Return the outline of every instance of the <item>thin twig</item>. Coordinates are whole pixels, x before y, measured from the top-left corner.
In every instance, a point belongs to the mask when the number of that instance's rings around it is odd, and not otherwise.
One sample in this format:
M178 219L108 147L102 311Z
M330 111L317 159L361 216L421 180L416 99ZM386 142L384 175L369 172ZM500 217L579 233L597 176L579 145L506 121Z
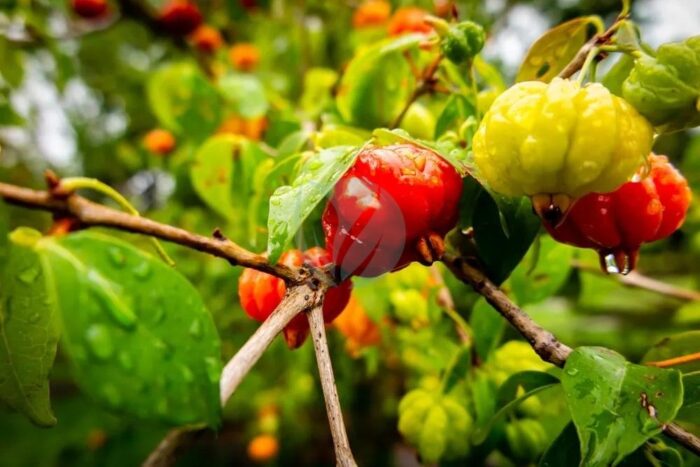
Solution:
M220 395L222 407L226 404L244 378L250 371L275 338L290 321L298 314L322 303L322 298L325 291L324 284L312 289L307 283L291 288L284 299L277 308L270 316L256 331L225 366L221 376L220 385ZM144 463L142 467L167 467L173 465L178 455L186 446L190 445L199 434L206 430L182 427L171 430L151 453Z
M62 216L74 217L84 226L102 226L124 231L143 234L178 244L225 259L234 264L259 270L282 278L292 283L298 283L306 278L302 272L293 270L283 265L271 265L264 256L250 252L230 240L213 238L195 234L185 230L145 218L124 213L90 201L77 195L72 195L65 199L56 198L46 191L39 191L7 184L0 183L0 197L9 203L29 208L46 210Z
M557 76L561 78L569 78L582 68L587 59L590 52L597 47L608 43L617 29L621 21L625 19L627 16L623 14L619 16L613 24L604 32L596 34L592 37L582 46L574 57Z
M636 271L633 271L626 275L616 274L615 278L624 285L630 287L639 288L674 298L687 301L700 301L700 292L679 287L644 275ZM597 267L587 265L579 261L576 261L571 264L576 268L582 271L601 275L605 274Z
M572 349L559 341L555 336L538 325L522 310L516 305L492 282L486 276L480 269L472 265L464 258L447 253L442 260L458 279L473 287L475 291L484 297L508 322L512 324L531 345L535 351L542 359L559 367L563 366Z
M343 467L357 467L350 447L341 409L326 337L322 306L318 305L306 314L309 324L318 366L331 433L333 438L337 465Z
M322 298L326 288L312 289L308 284L292 287L284 301L279 305L277 309L258 329L253 335L227 364L222 373L220 385L221 405L226 403L243 379L256 363L273 340L296 315L312 306L322 303Z
M549 332L542 328L514 303L492 282L485 275L480 269L468 263L466 259L450 254L446 254L443 261L458 279L473 287L476 292L480 294L523 335L542 359L562 368L572 349L559 341ZM673 424L667 424L662 427L665 434L694 453L700 455L700 437L688 432L680 426Z
M693 353L663 360L659 361L645 362L644 365L654 366L660 368L666 368L689 363L694 362L700 361L700 352L695 352L697 353Z
M472 341L470 328L456 310L455 304L452 296L444 281L442 274L437 264L433 264L430 268L431 276L439 288L436 297L438 304L452 320L454 323L456 332L461 342L465 345L470 345Z

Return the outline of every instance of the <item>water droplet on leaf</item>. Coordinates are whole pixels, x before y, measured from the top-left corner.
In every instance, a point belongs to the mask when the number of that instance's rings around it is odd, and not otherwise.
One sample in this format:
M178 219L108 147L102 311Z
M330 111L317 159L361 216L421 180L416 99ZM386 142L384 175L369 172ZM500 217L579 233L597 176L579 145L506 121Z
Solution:
M114 348L109 328L107 326L100 324L94 324L89 327L86 332L85 337L88 347L93 355L99 359L105 360L113 356Z
M33 283L36 280L40 273L40 269L36 266L33 266L20 273L18 277L20 281L28 285Z
M149 277L151 273L151 265L145 261L134 267L133 272L135 276L139 279L145 279Z
M201 337L202 333L202 324L200 320L194 320L191 325L189 329L189 333L193 338L198 339Z
M578 369L574 368L569 368L571 369L567 369L566 372L569 376L574 376L578 374Z
M212 357L208 357L204 359L205 368L209 379L212 383L216 383L219 381L221 369L221 364L219 360Z
M119 267L123 267L126 262L126 258L121 248L115 247L113 246L108 249L108 254L111 261L113 265Z

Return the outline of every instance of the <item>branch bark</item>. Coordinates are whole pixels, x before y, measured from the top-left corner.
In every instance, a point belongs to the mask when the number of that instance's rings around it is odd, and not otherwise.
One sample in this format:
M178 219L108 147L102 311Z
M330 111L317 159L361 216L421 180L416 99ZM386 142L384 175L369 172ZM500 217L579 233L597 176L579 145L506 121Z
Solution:
M313 288L306 283L290 288L284 299L277 308L270 316L256 331L225 366L220 381L220 395L222 407L226 404L237 388L275 338L296 315L313 307L319 308L326 290L324 284ZM144 463L142 467L167 467L173 465L181 451L193 443L197 436L207 430L182 427L171 430L151 453Z
M334 444L337 465L341 467L356 467L357 465L353 457L345 427L331 361L326 336L322 307L320 303L307 314L323 391L327 414Z
M0 183L0 197L9 203L33 209L46 210L58 215L75 218L82 226L101 226L134 233L139 233L175 243L228 260L232 264L256 269L284 279L290 283L299 283L307 277L302 271L295 271L283 265L271 265L263 255L253 253L227 239L207 237L141 217L132 215L92 202L80 196L73 194L64 199L57 198L47 191L39 191L7 184Z
M476 292L480 294L527 340L542 359L559 367L563 367L572 349L559 341L554 335L542 328L536 323L522 310L516 305L478 268L468 263L466 259L452 254L446 254L442 260L458 279L471 286ZM695 454L700 455L700 437L689 432L678 425L670 423L662 426L663 431L667 436L685 447Z

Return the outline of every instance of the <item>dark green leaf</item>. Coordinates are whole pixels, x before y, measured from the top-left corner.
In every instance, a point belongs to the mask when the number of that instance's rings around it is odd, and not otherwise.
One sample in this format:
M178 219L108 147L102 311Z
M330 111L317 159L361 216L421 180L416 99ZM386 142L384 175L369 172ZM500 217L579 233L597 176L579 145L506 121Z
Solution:
M540 302L557 292L567 281L575 251L572 247L557 242L548 236L540 236L531 247L528 253L515 269L509 279L512 292L520 305Z
M437 139L450 128L454 126L459 127L460 124L470 116L475 116L476 109L473 103L466 97L460 94L452 94L446 104L436 123L434 138Z
M700 371L696 372L688 373L683 376L684 398L683 405L678 414L678 419L700 425Z
M77 382L82 389L101 403L113 409L142 418L162 421L176 425L204 423L215 426L220 418L219 379L221 370L220 343L214 323L199 295L192 285L173 269L126 243L104 235L86 231L59 238L47 238L40 241L37 247L42 256L46 272L62 323L64 348L72 360Z
M690 331L674 335L663 339L652 347L642 359L642 363L667 360L673 358L700 352L700 330L696 331ZM685 373L700 371L700 361L697 360L673 367Z
M352 59L341 79L336 98L336 104L341 115L349 123L367 128L373 128L390 125L398 116L408 101L414 89L416 80L406 59L402 54L406 51L415 50L420 42L424 40L424 36L417 34L411 34L395 38L387 39L365 49Z
M510 198L482 191L478 197L473 216L474 237L479 255L486 267L489 277L497 284L502 283L519 263L536 237L540 227L540 221L533 212L529 199L525 197L515 198Z
M224 77L219 81L218 86L221 93L226 101L233 106L235 113L245 118L253 118L262 116L267 112L269 105L262 83L255 77L247 74L232 74Z
M297 232L302 223L354 162L358 152L358 148L351 146L340 146L323 150L315 154L306 160L299 174L291 186L287 185L277 189L270 199L270 206L268 218L268 242L267 251L271 262L276 262L285 247Z
M683 459L677 450L668 446L659 438L653 438L621 462L620 467L682 467L684 464Z
M499 389L495 404L496 412L486 424L478 429L473 436L473 440L475 444L480 444L484 442L495 425L520 405L524 401L530 397L546 389L551 388L558 384L559 380L554 376L547 373L531 371L525 371L510 376ZM521 387L522 389L522 394L518 395Z
M547 449L540 460L539 467L553 467L572 466L579 465L580 461L580 447L575 425L569 422L562 431Z
M460 348L449 365L444 376L442 385L443 393L447 394L461 381L465 378L471 366L472 353L470 348Z
M0 400L27 416L34 423L41 426L52 426L57 422L51 409L49 393L49 374L52 368L60 333L57 319L54 315L51 299L47 290L46 278L38 256L28 245L40 238L40 233L26 229L18 229L13 234L0 282Z
M505 328L505 323L504 319L484 298L480 298L474 305L470 318L469 324L473 332L475 348L480 357L485 360L496 348L500 342Z
M661 432L661 425L674 419L682 403L683 391L680 372L628 363L623 356L608 349L596 347L580 347L572 352L565 365L561 380L565 394L581 443L582 464L593 466L616 465L642 445L645 441Z

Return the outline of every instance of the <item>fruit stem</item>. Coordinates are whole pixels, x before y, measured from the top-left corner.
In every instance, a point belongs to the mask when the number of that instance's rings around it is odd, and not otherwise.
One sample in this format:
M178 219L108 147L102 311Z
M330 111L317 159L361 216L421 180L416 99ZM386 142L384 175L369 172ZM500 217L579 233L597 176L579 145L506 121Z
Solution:
M116 202L123 210L132 215L140 217L140 213L136 209L126 198L113 188L97 179L84 177L72 177L60 180L60 189L65 192L71 193L79 189L90 189L98 192L106 196ZM163 261L170 266L174 266L175 262L170 258L158 240L152 237L149 237L156 251Z
M593 69L594 62L596 57L600 51L599 47L596 46L591 48L587 55L585 60L579 72L576 82L580 85L582 85L585 78L588 75L589 69Z

